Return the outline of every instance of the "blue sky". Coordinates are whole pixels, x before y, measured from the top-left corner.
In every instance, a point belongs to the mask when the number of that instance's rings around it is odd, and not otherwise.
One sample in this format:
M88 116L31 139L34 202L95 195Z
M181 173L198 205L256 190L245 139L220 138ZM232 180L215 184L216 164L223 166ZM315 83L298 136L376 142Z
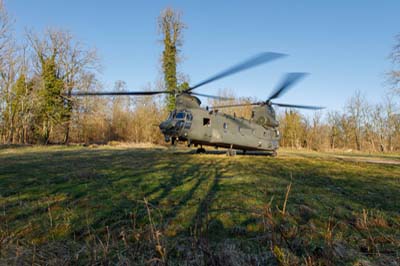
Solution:
M311 74L281 98L279 102L302 104L312 104L325 106L331 109L341 109L356 90L360 90L370 102L379 102L387 89L385 82L385 74L391 67L388 56L395 41L394 36L400 33L400 1L363 1L359 0L311 1L160 1L50 0L8 0L6 5L10 14L14 17L17 36L21 38L26 28L42 31L49 26L67 29L86 44L97 48L102 61L103 69L101 76L102 81L111 89L115 80L125 80L131 90L141 90L150 83L154 84L161 76L159 61L162 48L157 30L157 17L162 9L169 6L181 11L188 28L184 33L183 56L184 60L179 68L182 73L189 75L192 85L217 72L248 57L263 51L270 51L286 53L288 57L205 86L197 91L205 93L216 93L219 88L230 88L239 96L250 96L265 100L285 72L307 72Z

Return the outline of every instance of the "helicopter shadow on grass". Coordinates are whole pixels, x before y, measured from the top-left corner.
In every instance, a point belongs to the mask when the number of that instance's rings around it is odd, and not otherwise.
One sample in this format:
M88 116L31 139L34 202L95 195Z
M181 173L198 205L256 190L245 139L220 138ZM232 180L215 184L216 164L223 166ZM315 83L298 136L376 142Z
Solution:
M219 155L227 155L227 149L213 149L215 150L206 149L205 153L197 153L197 150L195 149L185 151L185 150L178 151L174 151L173 154L195 154L202 155L200 154ZM263 156L267 157L272 156L272 153L267 151L248 151L244 152L238 149L236 155L247 156Z

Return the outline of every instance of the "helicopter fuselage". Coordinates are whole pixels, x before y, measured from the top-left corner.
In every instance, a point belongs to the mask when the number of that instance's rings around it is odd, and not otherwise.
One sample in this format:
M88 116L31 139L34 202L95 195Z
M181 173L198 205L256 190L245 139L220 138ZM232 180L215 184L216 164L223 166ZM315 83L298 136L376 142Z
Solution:
M280 136L277 127L268 127L260 125L254 120L250 120L233 116L214 110L208 110L200 107L200 101L197 97L186 95L178 95L176 101L176 109L170 113L169 118L160 124L160 128L167 142L183 141L187 141L189 145L201 145L246 150L257 150L274 151L278 148Z

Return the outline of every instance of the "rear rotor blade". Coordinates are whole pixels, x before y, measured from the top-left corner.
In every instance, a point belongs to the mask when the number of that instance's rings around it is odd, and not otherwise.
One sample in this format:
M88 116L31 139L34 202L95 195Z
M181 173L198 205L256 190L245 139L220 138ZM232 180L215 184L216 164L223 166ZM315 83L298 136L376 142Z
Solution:
M254 67L281 57L286 56L285 54L269 52L264 52L248 59L215 75L199 83L194 86L190 87L187 91L188 92L197 88L201 86L205 85L209 83L225 77L245 70Z
M325 107L314 106L300 105L289 104L279 103L272 103L270 104L275 105L280 107L297 108L305 109L316 110L324 109Z
M301 79L305 77L308 74L306 73L287 73L283 80L277 88L276 88L268 99L268 101L279 97L284 93L291 87Z
M194 95L201 96L203 97L215 99L220 100L234 100L234 98L225 97L221 96L216 96L204 94L200 93L192 92L189 94Z
M74 92L70 95L75 96L135 96L135 95L139 96L144 95L142 96L149 95L154 95L167 93L167 94L172 92L166 91L134 91L136 92L130 91L125 91L117 92L113 91L115 92Z
M260 105L263 103L257 102L253 103L249 103L237 104L226 105L218 106L213 106L210 108L214 109L227 108L234 107L249 106L256 105Z

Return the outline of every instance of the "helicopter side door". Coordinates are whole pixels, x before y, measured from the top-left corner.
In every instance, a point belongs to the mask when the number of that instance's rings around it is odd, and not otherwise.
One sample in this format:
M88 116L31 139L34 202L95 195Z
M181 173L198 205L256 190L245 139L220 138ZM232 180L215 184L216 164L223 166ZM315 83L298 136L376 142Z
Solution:
M211 139L212 131L212 127L215 123L213 115L212 115L207 111L200 109L192 109L191 112L191 116L187 120L188 124L187 126L191 125L191 129L188 132L188 138L193 141L196 142L196 141L201 142L209 142Z

